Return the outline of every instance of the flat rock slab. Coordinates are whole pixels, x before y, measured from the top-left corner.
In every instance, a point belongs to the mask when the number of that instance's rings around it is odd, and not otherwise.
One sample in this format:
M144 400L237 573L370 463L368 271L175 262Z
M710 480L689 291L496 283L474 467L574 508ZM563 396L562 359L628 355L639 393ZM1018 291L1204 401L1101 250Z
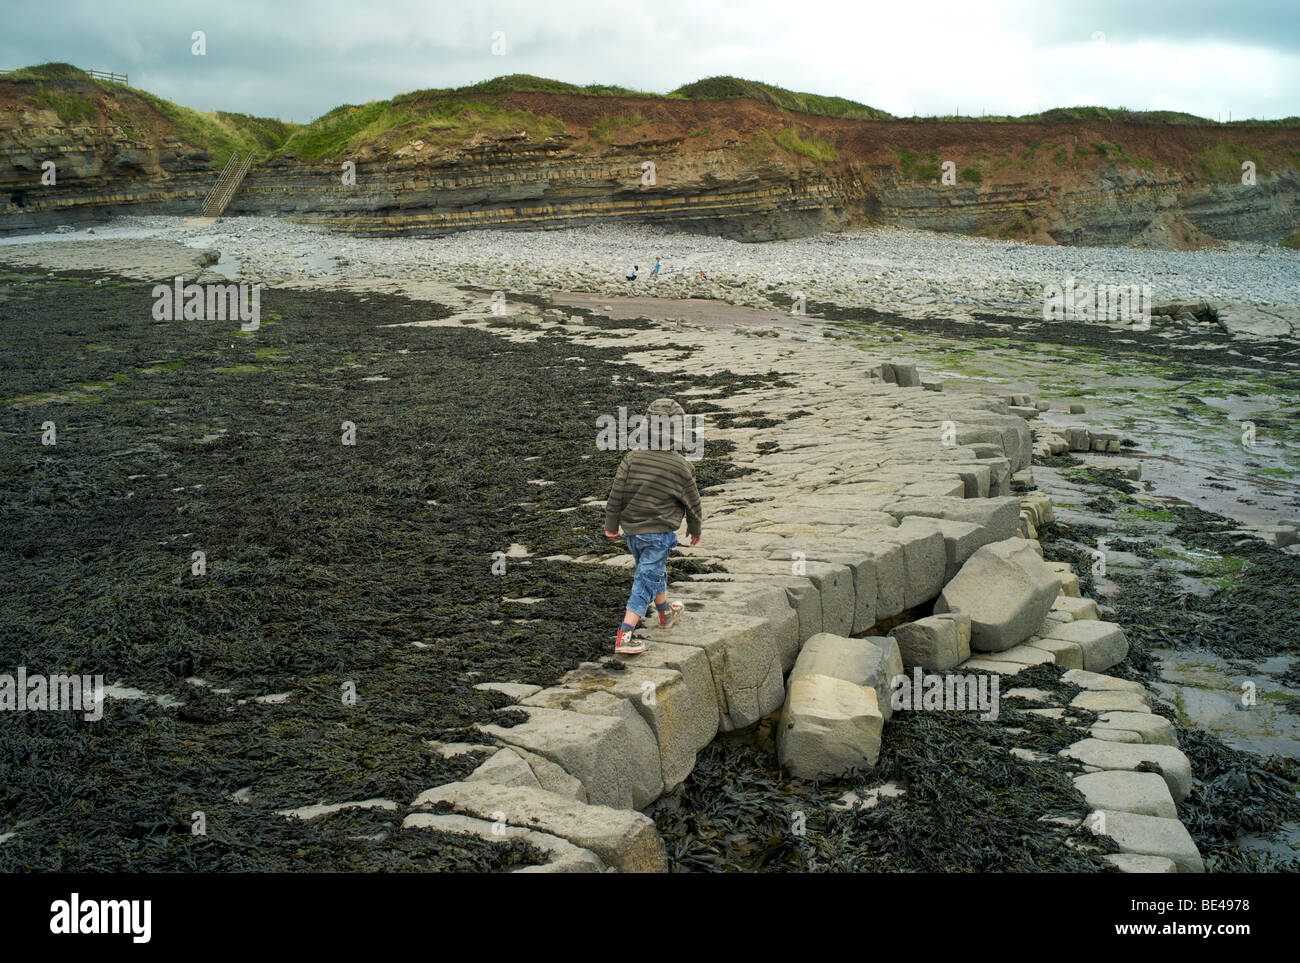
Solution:
M619 661L633 662L645 666L671 669L680 673L688 694L684 704L690 712L681 719L678 734L683 746L695 754L710 743L718 733L719 715L716 691L708 656L702 649L693 646L649 641L645 652L637 656L619 657ZM676 783L666 783L666 789L675 788Z
M1118 691L1082 691L1070 702L1071 706L1099 713L1118 711L1129 713L1151 713L1147 695L1143 692L1122 690Z
M982 661L997 661L1019 663L1026 665L1055 664L1055 659L1053 654L1043 649L1028 645L1020 645L991 654L979 653L971 657L971 662L977 664Z
M944 539L945 565L941 586L951 580L973 553L986 544L999 540L993 531L977 523L924 515L907 515L902 519L913 530L937 532Z
M640 809L663 793L664 786L660 770L660 754L656 739L649 726L626 698L606 691L560 687L551 687L529 697L520 704L521 708L532 707L614 718L621 725L614 738L621 746L620 769L624 784L631 793L632 808ZM592 802L585 784L559 763L545 756L525 749L516 742L512 747L529 765L542 788L582 802Z
M1086 821L1094 833L1111 837L1124 853L1162 857L1173 861L1180 872L1197 873L1204 872L1204 863L1190 834L1181 821L1175 819L1108 810L1097 810Z
M1056 626L1047 637L1075 643L1081 647L1085 669L1094 672L1101 672L1117 664L1127 657L1129 647L1127 638L1120 626L1114 623L1095 620L1078 620Z
M1113 864L1122 873L1171 874L1179 872L1177 866L1170 858L1158 856L1150 856L1127 853L1105 855L1105 859Z
M643 719L653 733L659 751L664 785L678 785L689 775L695 764L696 751L691 736L705 713L716 713L716 703L710 692L704 699L684 683L681 673L671 669L656 667L629 658L624 669L616 671L594 664L585 664L561 677L561 685L581 690L607 692L625 699Z
M1176 804L1164 779L1157 773L1120 771L1101 771L1076 776L1073 782L1093 809L1115 810L1169 818L1177 818Z
M1014 675L1027 668L1027 664L988 659L977 660L969 659L956 668L995 673L1002 675Z
M1157 745L1178 746L1177 739L1172 725L1168 719L1154 713L1111 711L1101 715L1090 731L1095 737L1099 737L1099 731L1120 732L1131 732L1139 738L1134 741Z
M886 530L883 536L902 546L904 571L904 608L912 608L934 599L943 587L947 565L947 551L943 534L932 525L919 519L905 518L897 528Z
M465 781L483 781L506 786L528 786L536 788L543 788L530 766L517 752L509 748L502 748L478 767L467 777Z
M349 809L373 809L394 810L398 807L395 802L388 800L375 798L366 800L328 804L311 805L294 809L276 811L280 815L305 821Z
M1004 540L1015 536L1021 508L1019 499L1009 496L988 498L925 498L902 499L885 507L886 511L902 521L909 516L923 516L962 522L974 525L986 531L989 542Z
M412 805L418 808L446 802L463 812L478 818L541 831L567 840L578 847L593 852L607 865L624 872L667 872L666 850L652 820L638 812L595 805L586 805L543 790L518 787L503 787L485 783L458 782L436 787L421 793Z
M1158 766L1175 802L1184 800L1192 789L1192 774L1189 760L1178 748L1164 745L1132 744L1087 738L1060 751L1062 757L1070 758L1100 770L1137 770L1140 765L1151 764Z
M1127 680L1087 670L1073 670L1065 672L1062 677L1063 681L1090 691L1128 691L1140 693L1145 693L1145 687L1140 683L1133 680Z
M541 686L529 684L506 682L487 682L475 684L473 688L480 691L497 691L517 701L528 697L542 690Z
M534 830L494 823L487 820L455 814L437 814L420 812L408 815L403 822L403 829L430 829L445 832L476 836L488 841L497 843L515 839L523 840L545 853L550 859L543 865L523 867L513 871L523 873L599 873L605 871L605 865L595 853L581 848L558 836Z

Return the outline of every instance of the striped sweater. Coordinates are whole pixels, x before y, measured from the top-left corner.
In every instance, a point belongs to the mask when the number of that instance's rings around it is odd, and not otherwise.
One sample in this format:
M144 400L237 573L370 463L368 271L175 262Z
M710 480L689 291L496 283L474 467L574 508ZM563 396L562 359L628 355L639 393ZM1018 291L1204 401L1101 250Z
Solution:
M606 532L618 532L620 525L625 534L644 534L677 531L685 514L688 534L695 537L701 534L702 509L692 466L679 451L635 449L625 455L617 471L607 503L605 527Z

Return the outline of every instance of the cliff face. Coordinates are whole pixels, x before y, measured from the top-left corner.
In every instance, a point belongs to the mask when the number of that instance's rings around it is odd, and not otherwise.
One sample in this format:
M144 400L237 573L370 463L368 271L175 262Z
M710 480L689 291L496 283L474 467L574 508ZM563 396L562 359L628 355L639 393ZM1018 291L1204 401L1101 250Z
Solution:
M787 165L771 163L735 170L720 156L699 164L683 162L669 150L582 158L554 145L541 148L498 144L497 149L434 162L406 158L357 166L355 186L343 186L341 166L305 165L281 157L250 173L226 213L284 215L337 229L377 235L436 234L476 228L535 229L571 227L606 220L638 220L700 233L758 241L841 229L850 222L837 181L821 171L801 172ZM655 163L655 184L643 184L643 162Z
M613 220L642 221L756 242L874 223L1066 244L1145 244L1170 248L1195 247L1221 239L1277 242L1300 229L1300 128L1151 126L1092 123L862 121L797 114L751 100L703 101L518 93L490 98L491 109L546 120L546 132L478 133L455 142L389 132L374 141L309 161L290 153L273 154L253 168L226 213L287 216L341 230L386 235L443 233L474 228L545 229ZM0 232L18 232L96 221L125 213L195 215L218 170L215 160L160 116L123 118L122 102L86 97L97 109L83 123L67 123L54 109L38 105L21 84L0 82ZM1256 185L1241 184L1240 158L1257 164ZM42 163L55 161L57 184L42 184ZM355 185L343 184L343 162L355 164Z
M215 177L209 155L175 139L152 143L134 140L119 126L62 125L52 113L41 125L0 126L0 229L8 233L37 230L64 224L93 223L123 214L141 213L195 214ZM46 161L54 161L54 185L43 183Z

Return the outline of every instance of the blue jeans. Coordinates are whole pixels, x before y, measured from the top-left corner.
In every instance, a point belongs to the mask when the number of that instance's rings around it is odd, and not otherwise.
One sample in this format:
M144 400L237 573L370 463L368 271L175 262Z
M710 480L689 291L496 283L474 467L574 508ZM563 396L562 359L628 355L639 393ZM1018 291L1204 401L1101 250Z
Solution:
M637 615L644 615L657 594L666 593L667 583L666 563L670 552L677 543L676 534L672 532L642 534L626 534L626 540L628 549L635 563L632 589L626 608Z

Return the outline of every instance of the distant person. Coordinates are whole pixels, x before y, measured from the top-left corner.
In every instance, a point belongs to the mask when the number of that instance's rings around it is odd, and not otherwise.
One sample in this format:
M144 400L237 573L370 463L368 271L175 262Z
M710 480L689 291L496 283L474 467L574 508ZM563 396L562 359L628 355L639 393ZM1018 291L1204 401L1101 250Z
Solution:
M704 270L700 270L698 276L700 280L707 281L708 279L703 271Z
M661 264L660 263L660 259L657 257L651 273L652 277L656 278L659 276Z
M631 592L615 641L615 654L633 655L645 652L645 643L633 639L633 632L653 601L662 628L671 628L684 609L683 603L667 601L667 560L671 550L677 543L676 530L685 518L691 546L701 541L702 509L693 468L684 455L686 416L681 406L671 399L659 398L648 407L646 416L652 435L668 429L668 445L629 450L618 467L606 505L605 536L616 540L621 526L635 565Z
M639 266L634 265L627 271L626 278L628 281L632 281L636 280L639 270Z

